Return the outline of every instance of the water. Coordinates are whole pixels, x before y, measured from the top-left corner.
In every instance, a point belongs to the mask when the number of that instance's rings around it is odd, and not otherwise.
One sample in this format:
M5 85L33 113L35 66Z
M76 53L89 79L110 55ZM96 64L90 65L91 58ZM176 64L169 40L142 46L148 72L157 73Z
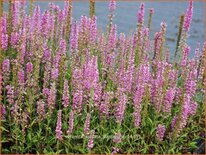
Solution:
M179 21L180 15L186 11L188 4L187 2L176 2L170 2L145 2L145 24L147 24L148 14L149 8L154 8L155 12L153 16L151 31L151 38L153 38L155 32L160 31L160 23L163 21L167 23L167 31L166 35L167 41L167 45L173 54L175 49L176 44L176 40L178 31ZM130 1L125 2L121 1L122 2L117 2L117 8L115 12L114 23L117 24L118 33L123 32L128 35L135 30L137 23L136 14L141 2L133 2L135 1L129 2ZM188 43L191 48L190 58L194 53L195 48L198 42L203 46L204 38L205 21L204 14L204 2L194 2L193 19L192 24L190 30L190 38L188 39ZM98 27L103 29L101 30L106 30L108 23L108 13L109 15L108 6L108 2L96 2L96 11ZM89 15L89 5L88 1L78 1L73 3L73 20L79 20L82 15ZM48 2L35 2L35 5L40 5L42 12L48 8ZM65 2L61 1L53 2L63 8Z

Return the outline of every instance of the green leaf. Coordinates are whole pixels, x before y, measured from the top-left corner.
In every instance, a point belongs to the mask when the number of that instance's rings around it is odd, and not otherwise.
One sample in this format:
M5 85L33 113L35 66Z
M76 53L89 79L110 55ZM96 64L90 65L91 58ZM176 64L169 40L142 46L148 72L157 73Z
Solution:
M62 148L60 151L59 149L56 153L56 154L60 154L63 150Z
M3 126L1 126L1 130L3 131L10 132L3 127Z
M29 131L28 136L28 140L31 141L32 139L31 133Z
M190 148L193 149L197 148L197 143L195 142L191 142L189 145Z
M153 134L156 129L154 128L153 127L150 131L150 135L154 135Z
M149 121L147 122L151 124L149 125L153 125L153 122L149 116L147 120Z
M169 149L168 153L171 154L175 154L175 152L174 148L170 148L172 149Z

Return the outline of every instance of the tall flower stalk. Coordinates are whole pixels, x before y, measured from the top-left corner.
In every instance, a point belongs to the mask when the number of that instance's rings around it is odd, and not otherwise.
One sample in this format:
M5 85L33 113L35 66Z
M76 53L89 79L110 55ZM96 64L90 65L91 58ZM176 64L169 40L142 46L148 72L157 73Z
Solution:
M56 130L56 137L58 140L62 140L62 117L61 119L62 115L62 111L60 109L58 112L58 116L57 121L56 128L55 132Z
M90 7L89 11L90 17L91 19L95 14L95 0L90 0Z
M193 14L193 2L189 1L189 6L185 15L181 17L178 38L176 45L176 59L180 52L177 64L171 65L169 50L166 46L166 32L167 26L166 22L161 22L159 31L151 39L153 9L149 10L148 25L145 26L145 5L141 4L137 13L137 29L129 35L119 32L119 26L113 23L113 19L117 0L109 1L109 29L105 32L98 27L98 19L95 15L95 0L90 0L90 18L84 15L78 20L72 20L72 0L66 0L63 9L54 3L49 3L49 9L42 12L41 6L30 7L30 14L26 10L26 1L9 1L8 7L9 11L2 14L0 21L0 84L1 118L2 153L32 153L36 152L43 153L53 152L58 153L126 153L178 153L185 150L199 134L204 132L203 105L205 95L203 90L205 77L204 70L206 43L201 50L201 44L197 44L195 51L195 56L191 59L192 49L187 42ZM169 141L170 147L166 147Z

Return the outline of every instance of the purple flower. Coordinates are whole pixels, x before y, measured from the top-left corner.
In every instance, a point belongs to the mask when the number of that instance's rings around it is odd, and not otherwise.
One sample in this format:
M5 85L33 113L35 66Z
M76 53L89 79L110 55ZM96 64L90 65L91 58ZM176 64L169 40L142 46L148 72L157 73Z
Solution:
M193 11L193 2L194 1L190 0L188 8L186 14L184 18L183 29L185 32L188 32L192 21Z
M137 129L140 125L141 121L141 110L142 106L141 106L137 108L136 107L133 113L134 121L134 125Z
M44 37L47 38L48 38L48 34L49 26L48 28L49 24L49 12L47 11L45 11L42 16L41 23L41 31Z
M15 101L13 105L12 105L10 109L11 113L11 115L15 121L16 120L19 118L15 118L20 115L19 112L19 108L20 108L17 102L19 101Z
M33 28L38 31L39 30L40 20L40 9L39 5L35 7L33 17Z
M69 123L67 133L69 136L72 132L74 127L74 113L72 110L69 115L69 120L68 125Z
M43 83L43 90L47 90L49 86L50 82L51 72L51 65L52 67L51 60L51 50L49 50L46 46L46 44L43 48L44 59L43 62L45 63L44 68Z
M126 79L126 65L125 67L126 63L126 59L125 55L126 57L125 50L126 50L125 45L125 35L121 33L119 38L120 50L122 52L118 55L122 57L122 59L117 61L119 61L119 66L116 72L116 79L115 76L112 80L115 82L113 83L117 83L119 88L124 88L124 92L125 91ZM114 56L115 58L115 54L114 52ZM110 72L109 74L111 74Z
M54 81L55 80L58 78L59 74L59 69L54 66L51 71L51 77Z
M49 25L50 23L50 36L53 40L54 36L55 24L55 15L54 14L50 14Z
M127 88L125 88L128 93L131 93L133 81L134 77L133 77L135 65L134 67L134 52L133 50L131 51L130 52L128 60L128 68L126 72L125 83L125 87Z
M159 124L157 129L156 136L159 141L162 141L165 133L166 127L165 129L165 125L163 125Z
M7 101L10 105L14 105L15 104L14 99L14 87L9 85L6 86L7 94Z
M167 26L168 25L164 22L161 22L160 26L161 26L160 32L163 34L165 33Z
M110 0L109 5L109 11L112 12L116 9L116 0Z
M172 120L171 125L171 126L172 131L175 127L178 119L177 115L175 115Z
M40 118L43 118L45 114L45 107L44 109L45 104L43 100L41 100L37 102L37 112Z
M20 61L21 65L24 65L25 57L26 51L26 47L25 43L26 45L25 41L22 45L21 50L21 57Z
M78 90L74 93L73 94L73 109L74 109L78 112L80 112L82 109L82 105L83 95L83 91L82 90Z
M175 95L176 90L174 89L170 89L168 90L167 90L165 95L165 99L162 111L166 113L169 113L170 114L172 106L172 105Z
M94 86L93 91L94 89L94 91L92 98L93 102L94 100L94 106L98 107L101 101L102 93L102 87L100 83L96 83Z
M112 148L112 154L115 154L119 152L119 148L113 147Z
M149 64L148 63L140 65L140 67L137 73L137 79L135 83L137 84L135 89L133 101L134 109L134 114L133 112L134 118L134 123L135 127L139 127L141 120L141 113L142 107L141 103L145 92L145 88L147 84L149 81L150 77Z
M20 34L16 32L12 32L11 35L11 39L10 44L11 42L12 47L17 48L18 43L20 36Z
M149 11L151 14L154 14L154 8L150 8Z
M49 109L52 109L53 111L56 101L56 93L57 89L56 91L56 86L55 82L51 84L51 87L49 92L48 99L47 100Z
M149 33L149 28L144 28L143 31L143 35L144 37L148 37Z
M1 41L2 49L7 50L8 46L8 35L7 34L3 34L2 32L1 37Z
M84 124L84 135L88 135L89 133L90 125L90 121L91 117L90 113L88 113Z
M94 44L97 37L97 22L96 24L97 18L94 16L93 16L90 23L90 41Z
M63 10L59 10L58 12L57 19L58 23L58 27L59 31L58 30L58 35L61 36L63 35L63 31L64 21L63 23L64 18L64 14Z
M27 73L31 73L33 70L33 64L30 62L29 61L26 65L26 69Z
M78 49L78 45L79 31L79 26L77 22L75 22L73 26L71 35L70 44L70 48L73 52L74 51Z
M113 140L113 142L119 144L117 143L121 143L122 139L121 141L121 136L122 136L120 132L117 133L116 132Z
M161 54L161 48L163 45L162 46L163 42L163 41L162 37L163 38L166 31L166 28L167 26L165 22L161 22L161 27L160 31L155 33L154 44L155 42L155 48L154 59L159 59L157 60L161 59L162 61Z
M83 34L91 29L90 28L91 19L84 15L82 16L81 17L79 27L79 32L82 37L88 37L87 36L86 34ZM81 38L81 37L79 38L81 41L85 41L84 42L88 40L88 38Z
M94 136L95 132L96 131L92 130L90 132L88 143L88 149L91 150L94 146Z
M113 51L111 50L115 50L116 46L117 36L116 32L117 34L117 25L112 25L110 31L108 39L108 50Z
M25 83L25 74L23 69L20 69L18 72L18 84L23 87Z
M68 16L69 6L69 1L65 1L64 4L63 15L64 13L64 20L67 20Z
M43 88L42 91L43 95L45 96L49 96L50 90L47 88Z
M16 1L12 3L12 26L15 27L17 26L18 22L18 17L17 19L18 15L17 17L18 11L17 5L18 6L16 3L18 3Z
M99 75L97 61L97 57L95 57L93 56L90 60L88 59L85 64L83 68L83 75L84 77L83 82L84 88L86 91L88 96L90 96L90 93L91 89L95 90L94 95L92 97L93 99L97 99L98 100L100 94L98 93L101 93L99 89L100 88L98 83L99 79Z
M192 101L190 103L190 109L189 114L193 116L193 114L194 116L197 110L198 106L198 104L196 102Z
M189 46L185 46L184 51L183 49L183 54L181 64L182 67L185 67L187 65L189 53L190 53L190 47Z
M139 10L137 14L137 19L139 24L142 25L143 25L144 21L144 4L141 4Z
M185 91L188 95L193 96L195 94L197 85L196 74L197 73L193 73L197 71L194 69L194 70L188 71L189 72L187 77L186 78L185 87Z
M56 138L61 141L63 139L62 136L62 111L60 110L58 110L58 115L56 127L55 133L56 131Z
M2 20L1 19L2 29L2 34L6 34L8 30L7 28L8 26L8 15L6 14L4 14Z
M117 96L118 101L116 105L115 106L115 113L114 113L117 123L121 123L124 117L124 113L126 108L127 98L125 94L124 93L124 89L122 88L117 88L116 96Z
M10 70L10 63L9 59L5 59L2 64L2 71L8 73Z
M82 83L83 79L83 74L82 69L75 69L73 73L72 80L72 86L73 90L72 91L73 99L72 103L73 101L73 105L72 105L74 110L77 110L77 112L80 112L82 108L83 92L83 87L82 89L83 81Z
M159 58L161 45L161 39L162 37L160 32L156 32L154 36L155 49L154 58L155 60L155 58Z
M191 96L187 94L185 94L184 97L184 101L182 109L182 113L180 119L180 123L177 129L178 131L178 133L183 130L184 127L186 126L187 122L190 112L190 104Z
M51 61L51 50L49 50L46 46L46 44L43 48L43 53L44 51L43 56L44 54L44 60L47 61Z
M105 54L105 62L107 66L106 66L107 68L112 67L114 62L115 54L114 52L116 48L117 38L117 33L116 35L117 31L116 33L117 29L117 26L115 25L111 25L110 34L109 32L108 41L107 47L106 51L107 50Z
M4 104L2 104L0 105L1 107L1 118L4 119L5 119L6 115L6 108Z
M65 78L64 83L63 94L62 99L62 103L64 107L68 107L69 103L69 91L68 80L66 79Z
M178 71L174 69L170 69L169 72L169 76L168 74L169 78L169 84L168 84L171 88L175 88L176 86L177 81L178 77Z
M163 97L163 87L165 79L165 75L164 77L166 70L167 62L163 61L152 61L155 62L156 68L156 76L153 77L155 78L151 80L152 84L152 89L150 90L152 90L151 94L152 98L152 102L154 103L156 110L156 111L158 114L161 110L162 105L164 100Z
M109 113L109 106L111 101L113 97L113 94L110 92L104 92L104 94L102 98L102 102L100 103L99 110L102 115L108 117Z
M59 43L59 47L58 54L62 55L66 55L66 41L65 40L61 38Z

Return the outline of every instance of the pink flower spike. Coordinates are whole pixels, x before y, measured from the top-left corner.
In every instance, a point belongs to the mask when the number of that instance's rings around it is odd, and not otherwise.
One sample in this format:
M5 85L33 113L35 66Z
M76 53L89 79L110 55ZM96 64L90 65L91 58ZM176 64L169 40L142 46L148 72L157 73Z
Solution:
M56 138L61 141L63 139L62 136L62 111L60 110L58 110L58 116L57 121L56 128L55 132L56 130Z
M121 141L121 136L122 136L120 132L117 133L116 132L113 140L113 142L119 144L117 143L121 143L122 139Z
M116 0L110 0L109 5L109 11L112 12L116 9Z
M88 143L88 149L91 150L94 146L94 140L95 132L96 131L92 130L90 132Z
M26 66L26 69L27 73L31 73L33 70L33 64L30 62L28 62Z
M154 8L150 8L149 11L151 14L154 14Z
M10 63L9 59L5 59L2 64L2 71L5 72L9 72L10 70Z
M192 21L193 11L193 2L194 1L190 0L188 8L185 16L183 26L183 30L186 32L188 32Z
M142 25L143 25L144 21L144 4L141 4L139 10L137 14L137 19L139 24Z
M89 133L90 125L90 121L91 117L90 113L88 113L86 119L85 123L84 124L84 135L88 135Z
M18 83L20 86L24 86L25 84L25 74L23 69L20 69L19 73L18 71Z
M159 141L162 141L165 133L166 127L165 129L165 125L163 125L159 124L157 129L156 136Z
M67 133L69 136L72 132L74 127L74 113L72 110L69 115L69 120L68 124L69 124L68 128Z
M64 107L68 107L69 103L69 90L68 81L66 78L64 81L64 86L62 99L62 103Z

